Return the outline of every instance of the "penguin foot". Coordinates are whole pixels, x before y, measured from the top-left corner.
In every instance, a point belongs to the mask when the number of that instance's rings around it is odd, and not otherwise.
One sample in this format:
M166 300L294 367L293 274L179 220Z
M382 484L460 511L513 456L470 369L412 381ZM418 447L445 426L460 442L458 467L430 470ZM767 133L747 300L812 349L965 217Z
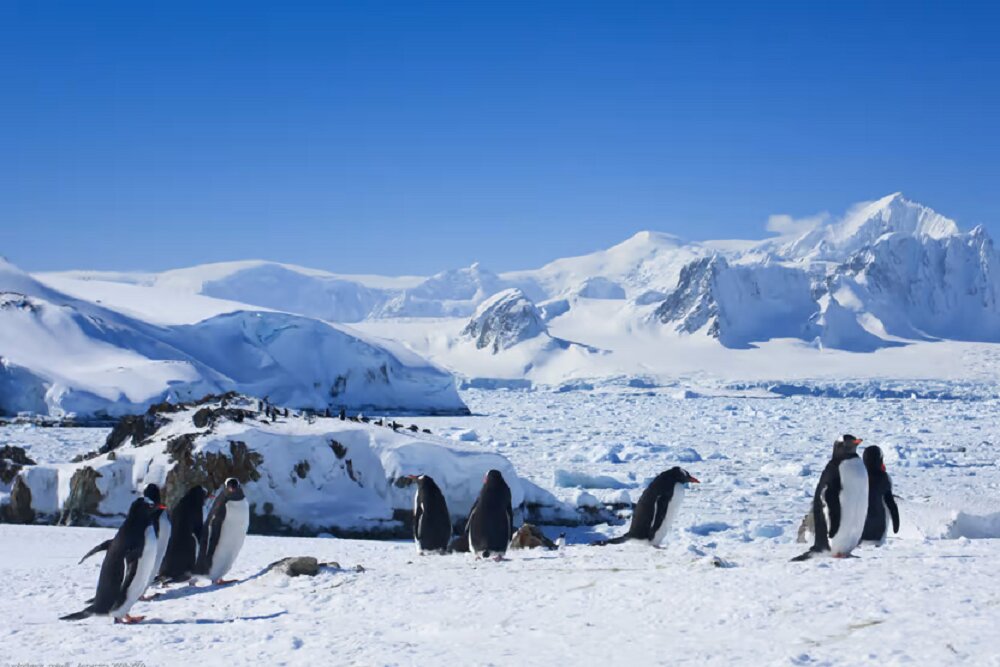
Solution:
M126 615L121 618L115 618L115 624L136 624L142 622L145 618L145 616L136 616Z
M234 579L227 580L219 578L213 581L213 584L220 586L230 585L238 582L240 580Z

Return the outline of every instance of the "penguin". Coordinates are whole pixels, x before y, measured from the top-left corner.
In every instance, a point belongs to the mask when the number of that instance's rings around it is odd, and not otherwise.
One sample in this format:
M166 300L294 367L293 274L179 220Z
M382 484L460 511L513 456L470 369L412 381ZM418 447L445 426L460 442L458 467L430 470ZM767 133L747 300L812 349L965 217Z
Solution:
M865 465L857 453L857 446L863 441L851 435L845 435L834 444L833 456L824 469L814 495L813 506L814 543L810 550L791 560L804 561L817 554L829 552L836 558L848 557L861 540L868 508L868 476Z
M472 508L467 522L466 531L468 535L469 550L479 558L493 558L498 561L503 559L513 535L513 515L510 489L499 470L490 470L485 477L480 493Z
M595 545L620 544L632 539L649 541L654 547L662 546L674 522L689 484L701 482L685 470L676 466L659 474L643 492L635 506L629 530L625 535L609 540L596 543Z
M157 519L154 523L154 529L156 533L157 545L156 558L153 571L151 572L148 584L152 584L161 568L172 533L172 524L167 511L163 511L165 508L161 501L161 494L158 485L150 483L144 490L144 497L148 498L154 505L160 508Z
M158 571L157 579L164 583L185 581L189 579L196 568L203 527L203 508L207 493L201 485L191 488L174 506L170 512L172 530L163 560Z
M153 574L154 578L158 571L167 547L167 543L170 537L171 531L170 521L166 513L161 511L158 516L158 520L154 528L157 539L157 559ZM144 490L143 496L151 501L154 506L162 507L160 491L156 484L148 484ZM82 563L91 556L101 551L105 551L112 545L112 540L107 540L94 547L81 558L78 564Z
M206 576L218 586L236 582L235 581L221 579L232 567L244 542L249 524L249 505L239 481L235 478L229 478L217 495L204 525L198 563L197 573Z
M414 498L414 515L413 522L415 542L419 553L434 552L447 553L452 533L452 525L446 501L443 494L432 477L425 475L412 477L418 486Z
M110 543L100 572L96 594L92 602L81 611L61 617L60 620L81 620L94 615L111 615L117 623L138 623L145 617L129 615L129 611L147 588L156 561L157 543L154 525L164 508L156 505L148 498L142 497L133 502L124 522Z
M886 470L881 449L876 445L865 447L862 457L868 476L868 508L861 541L880 545L884 543L888 532L888 518L891 518L893 533L898 533L900 525L899 512L892 491L891 479Z

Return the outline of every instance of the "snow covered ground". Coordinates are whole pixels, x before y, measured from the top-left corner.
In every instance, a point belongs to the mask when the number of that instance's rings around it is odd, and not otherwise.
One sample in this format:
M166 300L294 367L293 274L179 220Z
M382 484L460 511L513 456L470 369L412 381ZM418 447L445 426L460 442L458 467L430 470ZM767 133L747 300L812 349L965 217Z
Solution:
M674 389L598 388L588 392L464 391L462 397L475 416L414 418L423 427L509 458L521 475L571 502L585 491L607 501L637 499L647 478L679 463L703 481L687 495L667 549L630 545L597 548L585 543L625 528L608 525L570 530L568 547L558 552L512 552L507 563L477 563L465 555L418 557L411 543L251 536L232 573L243 581L225 590L178 588L134 609L150 619L144 626L115 627L105 618L70 624L55 619L79 608L92 591L100 559L76 566L80 555L111 534L107 529L0 526L0 578L6 583L0 609L0 662L131 661L168 665L184 661L278 664L513 664L548 662L584 664L1000 664L1000 586L995 575L1000 556L1000 467L996 461L998 399L960 400L698 397ZM846 431L882 447L900 504L903 529L886 547L862 549L857 559L788 562L805 547L795 543L796 530L835 437ZM0 428L0 443L22 445L41 460L64 460L103 441L105 429ZM275 574L256 576L270 562L297 554L338 562L343 568L291 580ZM542 527L551 538L564 529Z

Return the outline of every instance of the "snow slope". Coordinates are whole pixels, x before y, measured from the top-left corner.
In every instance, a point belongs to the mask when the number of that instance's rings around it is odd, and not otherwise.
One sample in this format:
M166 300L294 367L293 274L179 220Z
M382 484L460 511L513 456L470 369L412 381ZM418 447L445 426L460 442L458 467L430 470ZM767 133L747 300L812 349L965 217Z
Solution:
M237 310L189 324L156 325L93 302L60 293L5 262L0 265L0 413L24 411L58 415L73 413L83 416L128 414L165 399L188 400L210 393L233 389L297 407L364 406L409 410L464 410L450 376L408 351L319 320L283 313ZM210 311L203 297L192 309ZM161 318L175 321L189 319L185 314ZM219 311L226 311L228 304L217 304ZM126 295L134 305L135 294Z

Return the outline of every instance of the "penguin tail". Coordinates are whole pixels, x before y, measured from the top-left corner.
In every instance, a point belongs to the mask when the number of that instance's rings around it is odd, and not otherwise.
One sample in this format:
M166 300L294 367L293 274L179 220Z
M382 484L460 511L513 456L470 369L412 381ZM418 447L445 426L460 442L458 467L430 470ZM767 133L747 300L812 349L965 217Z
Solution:
M58 620L69 621L75 621L82 620L88 618L94 614L92 607L88 606L88 607L78 612L63 616Z
M630 537L626 534L615 538L593 542L590 546L604 546L622 544L626 542Z
M105 551L109 548L111 544L111 540L108 540L96 546L84 555L80 560L78 564L81 564L87 559L91 556L101 551Z
M791 562L802 562L808 560L814 556L815 552L811 549L791 559Z

